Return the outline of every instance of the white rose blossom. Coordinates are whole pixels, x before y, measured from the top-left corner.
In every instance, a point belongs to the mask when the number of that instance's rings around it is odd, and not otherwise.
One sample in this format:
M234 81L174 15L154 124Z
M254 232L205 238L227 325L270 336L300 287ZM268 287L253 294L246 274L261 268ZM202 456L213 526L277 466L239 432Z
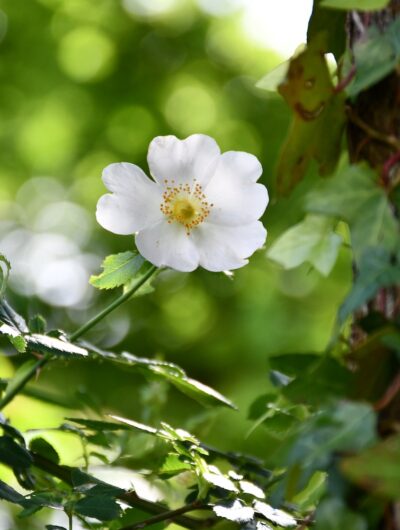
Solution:
M189 272L201 266L210 271L222 271L240 268L248 263L247 258L264 244L267 232L259 220L268 204L268 194L265 186L257 182L262 173L261 164L255 156L244 152L229 151L222 154L215 140L206 135L194 134L181 141L173 135L156 137L149 145L148 162L153 181L138 166L128 163L113 163L104 169L102 177L105 185L111 193L102 196L98 202L96 215L99 223L107 230L120 235L136 234L136 245L140 253L150 262L159 267L165 266L180 271Z

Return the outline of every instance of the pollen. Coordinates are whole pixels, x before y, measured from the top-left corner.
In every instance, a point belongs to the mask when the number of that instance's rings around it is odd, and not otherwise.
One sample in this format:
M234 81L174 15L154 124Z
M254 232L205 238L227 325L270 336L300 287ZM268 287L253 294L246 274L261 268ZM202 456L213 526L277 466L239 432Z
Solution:
M163 201L160 206L160 209L167 218L169 223L178 222L185 227L187 235L190 235L191 230L199 225L206 219L210 212L213 205L207 202L206 197L200 184L196 183L195 178L192 186L188 183L176 185L174 181L164 181L165 186L165 190L163 194Z

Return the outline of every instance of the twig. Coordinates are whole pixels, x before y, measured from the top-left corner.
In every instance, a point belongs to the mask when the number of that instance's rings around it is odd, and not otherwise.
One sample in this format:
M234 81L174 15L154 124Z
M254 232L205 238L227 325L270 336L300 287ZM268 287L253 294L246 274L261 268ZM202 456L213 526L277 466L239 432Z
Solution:
M50 474L72 487L75 485L72 479L72 474L75 468L63 465L59 465L36 453L31 452L34 466ZM161 516L160 520L164 520L166 512L166 507L160 504L142 499L133 491L125 491L116 497L129 506L140 509L148 513L157 516ZM191 511L195 510L192 506L189 510L185 510L185 506L182 512L177 514L175 509L174 522L179 525L190 530L200 530L211 526L216 523L217 519L213 517L201 519L190 517L184 515L185 511ZM202 509L208 509L205 505Z
M384 394L374 405L374 410L379 411L384 409L396 396L400 391L400 371L393 380L387 389Z
M335 94L339 93L345 89L350 83L354 77L356 73L356 68L355 64L353 64L350 69L346 76L342 79L340 81L334 88L334 92Z
M164 512L142 521L122 528L119 530L138 530L157 523L163 521L176 521L177 517L191 511L200 510L204 510L209 509L209 506L203 504L199 501L195 501L190 504L177 509ZM215 522L215 519L205 519L204 522L209 521L213 523Z
M359 117L349 106L346 110L350 121L352 122L365 132L370 137L378 141L386 144L393 148L397 151L400 151L400 142L395 136L386 134L376 130Z

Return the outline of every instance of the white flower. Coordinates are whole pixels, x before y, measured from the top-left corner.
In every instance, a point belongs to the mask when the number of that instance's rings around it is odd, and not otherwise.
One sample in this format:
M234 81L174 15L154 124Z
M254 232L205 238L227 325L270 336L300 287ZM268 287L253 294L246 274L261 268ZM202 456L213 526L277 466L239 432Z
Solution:
M264 186L256 182L262 173L261 165L256 157L248 153L231 151L222 154L216 142L208 135L194 134L181 141L174 136L156 137L149 146L148 163L154 181L148 178L138 166L127 163L112 164L105 168L102 178L110 193L102 196L98 202L96 215L99 223L108 230L117 234L136 234L136 244L139 251L146 259L158 267L165 266L181 271L191 271L200 266L211 271L221 271L239 268L248 263L247 258L265 243L266 231L259 219L268 204L268 193Z

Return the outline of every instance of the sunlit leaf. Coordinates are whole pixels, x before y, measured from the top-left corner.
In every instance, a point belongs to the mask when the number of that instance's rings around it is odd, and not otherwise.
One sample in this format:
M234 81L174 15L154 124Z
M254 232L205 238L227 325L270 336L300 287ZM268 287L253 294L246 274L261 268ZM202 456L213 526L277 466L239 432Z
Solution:
M238 500L234 500L234 501L216 505L213 508L214 513L219 517L233 521L239 523L245 523L251 521L254 517L254 511L252 508L245 505Z
M308 215L302 222L295 225L281 235L272 245L269 249L267 255L271 259L279 263L286 269L292 269L306 262L314 266L319 272L325 276L329 275L336 261L339 249L343 239L333 231L333 221L327 217L312 215Z
M95 287L99 289L110 289L122 286L134 278L146 260L137 252L126 251L118 254L107 256L102 264L103 272L96 276L91 276L90 283Z
M289 528L297 526L297 522L295 518L290 515L282 510L276 509L271 506L270 505L260 501L254 501L254 508L255 512L259 513L269 521L281 527L285 528Z
M286 139L280 154L277 170L278 191L282 194L288 193L303 177L312 158L318 162L321 175L331 173L336 165L339 154L342 134L345 121L344 104L345 99L342 93L335 94L329 70L324 55L326 48L326 43L323 35L318 35L308 44L307 49L291 60L286 78L279 86L279 91L293 111L293 119Z

